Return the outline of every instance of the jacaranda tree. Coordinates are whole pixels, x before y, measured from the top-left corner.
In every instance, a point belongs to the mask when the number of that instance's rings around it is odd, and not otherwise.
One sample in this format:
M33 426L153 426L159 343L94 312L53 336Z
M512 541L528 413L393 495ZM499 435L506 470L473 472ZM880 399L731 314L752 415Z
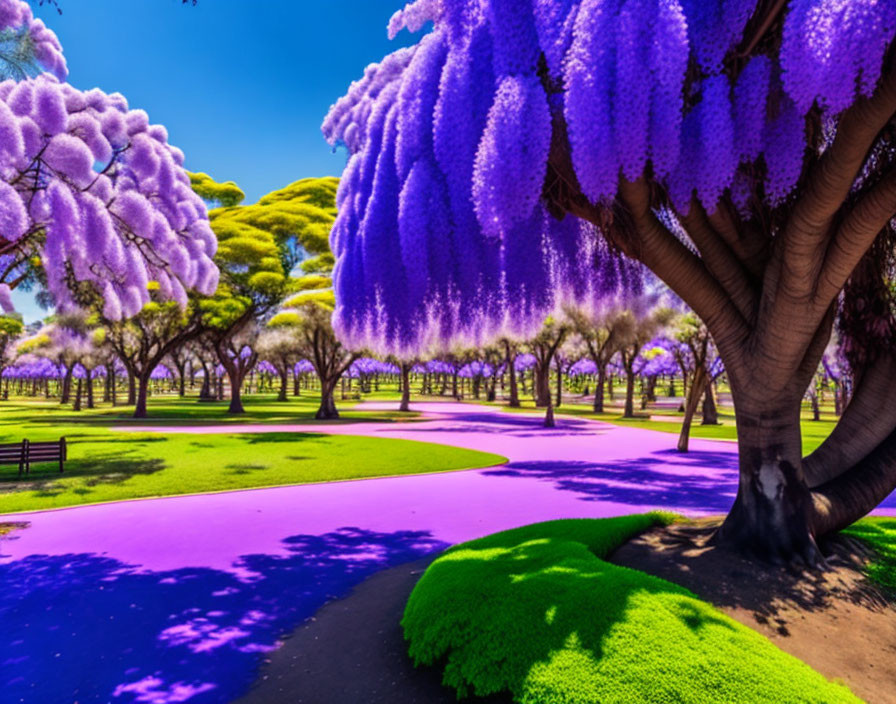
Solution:
M159 295L186 305L188 289L213 293L219 274L212 260L217 246L203 201L191 190L182 152L168 143L167 131L161 125L151 125L144 110L131 110L123 96L95 90L81 91L63 82L67 72L56 37L33 17L26 3L15 0L0 0L0 43L13 34L21 39L31 58L26 71L6 70L21 79L0 82L0 285L5 293L23 283L42 285L60 311L102 303L104 315L111 320L135 315L150 299L148 282L157 281ZM34 65L50 72L29 79Z
M433 25L414 47L399 50L370 68L333 107L323 126L326 137L350 152L339 195L340 214L333 232L338 331L345 339L393 349L412 347L428 340L538 324L561 296L609 286L599 255L582 274L583 238L596 235L653 271L705 321L724 361L737 410L740 459L739 495L718 537L770 557L818 559L816 537L843 527L871 510L896 487L896 404L884 403L896 385L893 308L889 283L896 208L896 55L896 3L862 0L418 0L393 16L390 33ZM855 343L856 394L829 441L806 459L801 456L800 401L813 376L839 313Z

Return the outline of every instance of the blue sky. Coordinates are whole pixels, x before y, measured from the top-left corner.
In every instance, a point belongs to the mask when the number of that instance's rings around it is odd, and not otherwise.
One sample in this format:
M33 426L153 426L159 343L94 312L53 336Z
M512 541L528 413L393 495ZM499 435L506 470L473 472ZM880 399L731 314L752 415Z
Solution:
M58 0L63 13L32 0L33 10L59 35L69 67L69 82L81 89L99 87L108 92L119 91L127 97L131 107L146 109L151 121L166 125L171 142L185 151L187 169L206 171L217 180L235 180L247 194L248 203L303 176L340 175L345 161L344 154L333 154L318 130L328 108L368 64L413 38L405 32L392 43L385 34L389 17L405 0L200 0L195 7L176 0ZM17 295L17 306L29 321L43 315L27 295Z

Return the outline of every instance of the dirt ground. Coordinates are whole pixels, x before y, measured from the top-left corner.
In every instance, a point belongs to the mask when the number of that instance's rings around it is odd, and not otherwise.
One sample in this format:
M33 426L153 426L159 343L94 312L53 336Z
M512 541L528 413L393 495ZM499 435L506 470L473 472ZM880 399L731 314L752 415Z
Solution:
M758 631L829 678L840 678L859 696L871 704L894 704L896 697L896 605L863 578L861 568L868 555L856 541L842 539L824 546L830 568L826 572L802 573L756 563L707 545L713 526L705 523L656 529L629 542L610 556L610 561L644 571L681 584L742 623ZM440 685L441 673L434 669L416 669L410 664L399 624L407 598L433 556L380 572L359 585L348 597L327 604L286 639L282 647L270 655L251 691L237 702L250 704L456 704L455 692ZM510 697L466 700L472 704L510 704Z
M896 701L896 605L863 577L861 570L869 555L863 546L851 539L840 537L821 546L828 563L828 570L818 572L801 572L754 562L710 545L709 540L715 526L709 522L695 525L678 525L652 530L622 546L608 559L612 562L650 573L686 587L736 620L762 633L783 650L802 660L830 679L838 678L846 683L855 694L871 704L891 704Z

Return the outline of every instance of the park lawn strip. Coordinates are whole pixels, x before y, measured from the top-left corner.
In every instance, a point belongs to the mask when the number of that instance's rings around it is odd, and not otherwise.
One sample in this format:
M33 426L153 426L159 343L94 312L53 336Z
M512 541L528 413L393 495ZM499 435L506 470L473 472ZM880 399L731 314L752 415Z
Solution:
M869 516L859 521L842 532L847 535L860 540L873 550L874 556L867 566L866 571L868 578L883 587L892 594L896 595L896 517Z
M603 559L617 546L651 526L670 522L670 516L647 514L605 519L562 520L526 526L455 546L434 561L417 584L408 601L402 624L412 660L418 665L444 665L443 682L463 694L488 695L508 691L519 704L628 703L785 702L813 704L860 701L843 685L830 682L805 664L777 648L768 639L726 616L682 587L635 570L611 564Z
M59 474L54 465L36 465L28 481L17 480L17 467L0 467L0 514L138 498L169 496L275 486L456 470L491 466L507 461L501 456L460 448L408 440L297 433L275 433L230 435L113 433L106 430L79 434L73 428L61 428L57 432L69 436L69 457L64 474Z
M148 402L148 417L140 420L133 419L133 407L99 404L93 409L84 408L77 412L52 400L32 399L13 399L0 405L0 443L18 440L24 428L39 433L45 431L52 437L57 425L89 426L94 427L126 425L164 425L281 424L298 423L311 425L362 422L403 421L419 419L420 415L414 412L378 411L351 408L357 401L346 401L340 411L340 420L317 421L314 417L320 402L319 396L314 392L297 397L291 397L285 402L278 402L273 395L251 395L243 398L245 414L228 414L229 400L198 403L195 397L159 396L151 397ZM337 407L343 404L337 399Z

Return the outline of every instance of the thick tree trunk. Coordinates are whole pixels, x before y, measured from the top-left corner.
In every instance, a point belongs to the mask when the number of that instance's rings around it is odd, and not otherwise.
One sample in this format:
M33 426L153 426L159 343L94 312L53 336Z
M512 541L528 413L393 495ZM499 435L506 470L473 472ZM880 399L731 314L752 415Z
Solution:
M754 409L738 403L737 421L739 448L739 485L736 499L716 538L722 543L732 545L738 549L775 562L797 559L813 566L822 560L810 526L811 498L801 467L800 399L779 409L770 408Z
M320 378L321 394L321 400L319 408L315 416L316 419L322 420L339 419L339 414L335 404L334 393L337 380Z
M399 411L404 412L410 412L409 402L410 404L410 365L403 363L400 368L401 370L401 389L402 393Z
M137 401L137 384L134 371L128 370L128 396L127 405L135 405Z
M135 405L134 418L147 418L147 404L149 381L149 373L137 380L137 387Z

